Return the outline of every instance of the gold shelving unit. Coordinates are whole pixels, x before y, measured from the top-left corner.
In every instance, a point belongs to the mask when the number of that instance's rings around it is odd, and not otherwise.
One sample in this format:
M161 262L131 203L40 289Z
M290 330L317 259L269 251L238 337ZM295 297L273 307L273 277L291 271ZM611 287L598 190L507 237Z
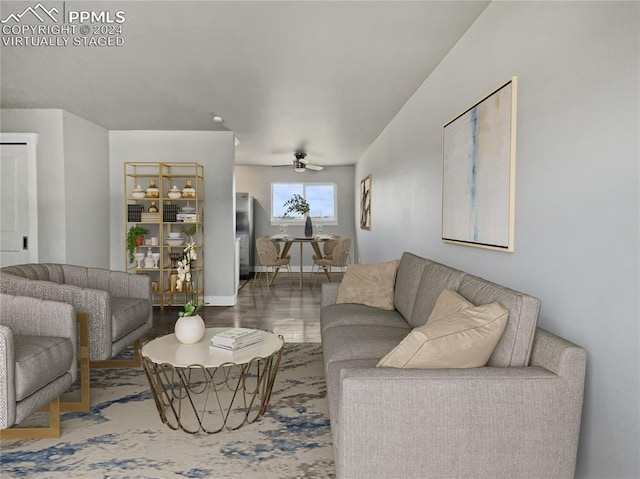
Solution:
M125 162L124 167L124 199L125 237L131 227L138 225L148 229L149 233L144 237L145 242L136 248L136 253L159 253L157 267L147 267L144 263L139 267L137 262L130 263L125 239L125 267L128 272L148 275L156 286L153 297L154 305L162 308L166 306L181 305L190 298L199 303L204 301L204 266L205 262L204 217L204 169L201 164L184 162L166 163L142 162ZM188 242L194 242L197 248L198 258L192 264L192 284L191 291L177 291L173 284L172 275L178 275L170 256L173 253L182 255L185 247ZM178 245L171 241L169 233L181 232L181 228L190 228L194 231L192 235L182 234L183 243ZM153 182L157 188L157 196L147 196L156 192L148 189ZM157 214L150 213L149 208L153 205L158 209ZM138 185L145 195L139 198ZM150 244L153 238L157 238L157 243ZM178 191L180 196L176 197Z

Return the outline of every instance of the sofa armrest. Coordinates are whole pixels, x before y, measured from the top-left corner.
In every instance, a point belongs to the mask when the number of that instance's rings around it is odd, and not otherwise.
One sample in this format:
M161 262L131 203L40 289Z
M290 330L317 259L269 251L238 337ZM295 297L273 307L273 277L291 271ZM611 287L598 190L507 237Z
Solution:
M483 368L452 370L421 370L378 368L342 369L340 401L337 425L336 465L339 477L359 478L414 477L471 477L478 478L573 477L581 419L585 356L573 350L581 349L547 333L540 340L539 348L546 350L545 357L560 358L556 373L539 366L516 368Z
M5 429L15 424L16 401L15 388L15 381L14 377L15 373L14 344L14 338L12 330L7 326L0 324L0 429Z
M321 298L321 307L325 307L336 303L338 295L338 290L341 283L322 283Z

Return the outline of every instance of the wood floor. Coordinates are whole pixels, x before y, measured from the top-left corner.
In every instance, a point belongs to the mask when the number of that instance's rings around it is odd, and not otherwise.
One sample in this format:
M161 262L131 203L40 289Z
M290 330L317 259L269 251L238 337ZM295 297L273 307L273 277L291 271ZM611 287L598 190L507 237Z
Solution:
M327 279L318 277L316 287L306 277L302 292L299 288L298 277L295 273L293 286L286 274L280 274L272 286L268 287L264 278L260 283L250 280L242 283L238 295L238 303L234 306L207 306L200 313L207 327L247 327L268 330L283 336L286 342L320 342L320 306L321 284ZM149 335L149 339L165 334L172 333L180 308L165 308L163 312L158 308L154 308L154 326ZM341 274L335 271L331 276L334 282L341 280Z

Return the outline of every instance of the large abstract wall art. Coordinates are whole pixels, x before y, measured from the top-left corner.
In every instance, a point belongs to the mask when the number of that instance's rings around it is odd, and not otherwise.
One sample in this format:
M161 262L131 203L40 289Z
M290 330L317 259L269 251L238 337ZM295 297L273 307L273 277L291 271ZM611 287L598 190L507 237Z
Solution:
M443 129L443 165L442 240L446 242L505 251L514 251L514 224L516 117L516 103L517 77L512 77L509 81L445 125Z

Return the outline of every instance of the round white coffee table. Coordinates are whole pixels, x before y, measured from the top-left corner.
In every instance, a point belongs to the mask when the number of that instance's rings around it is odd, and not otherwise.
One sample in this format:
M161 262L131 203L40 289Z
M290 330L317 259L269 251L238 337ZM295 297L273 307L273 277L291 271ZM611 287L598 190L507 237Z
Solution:
M261 331L263 342L233 353L210 347L212 337L216 334L231 328L207 328L203 340L191 345L181 344L173 334L160 337L145 344L141 349L142 363L161 419L168 427L194 434L200 432L211 434L219 432L224 429L233 430L258 419L266 411L284 347L284 338L269 332Z

